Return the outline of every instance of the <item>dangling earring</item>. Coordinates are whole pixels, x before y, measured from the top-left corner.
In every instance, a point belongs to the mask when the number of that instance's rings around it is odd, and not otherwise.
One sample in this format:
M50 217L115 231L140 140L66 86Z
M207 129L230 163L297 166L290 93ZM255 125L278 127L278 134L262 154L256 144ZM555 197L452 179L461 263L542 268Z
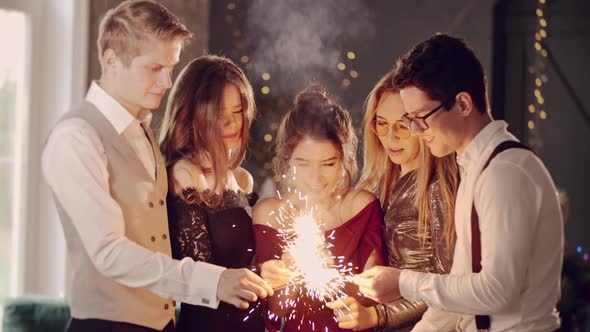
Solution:
M341 167L341 175L340 179L336 185L334 189L334 192L346 189L346 171L344 167L342 165ZM340 198L340 195L338 195L338 198Z
M281 180L282 186L284 191L291 192L295 190L295 178L296 170L295 166L289 166L287 169L286 174L282 174L281 176Z

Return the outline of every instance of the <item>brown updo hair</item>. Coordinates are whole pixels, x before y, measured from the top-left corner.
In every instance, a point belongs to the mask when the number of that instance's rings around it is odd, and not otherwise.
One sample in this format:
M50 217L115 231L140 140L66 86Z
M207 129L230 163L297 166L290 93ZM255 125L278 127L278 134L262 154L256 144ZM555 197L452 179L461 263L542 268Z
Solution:
M319 85L313 85L296 95L294 108L286 114L282 121L277 134L275 156L272 161L275 174L280 177L289 171L289 161L296 146L305 138L310 138L314 140L321 140L330 141L339 151L345 175L343 185L347 190L356 179L358 168L356 157L358 141L352 125L351 117L347 111L335 103L328 97L324 88ZM284 190L281 183L279 181L279 189Z

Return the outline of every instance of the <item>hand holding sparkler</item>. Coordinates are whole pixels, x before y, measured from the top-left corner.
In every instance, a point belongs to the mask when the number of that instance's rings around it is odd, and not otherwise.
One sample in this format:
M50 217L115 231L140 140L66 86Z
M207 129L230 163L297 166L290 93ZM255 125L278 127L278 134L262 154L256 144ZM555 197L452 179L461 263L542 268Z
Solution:
M353 280L359 287L360 292L367 297L381 303L386 303L394 301L401 297L399 286L399 277L401 272L402 271L392 267L376 266L355 276Z
M291 264L292 258L284 253L280 260L275 259L267 261L261 264L261 276L272 288L276 290L282 287L288 283L294 276L294 272L287 267Z
M361 305L370 300L361 296L356 285L352 283L352 274L356 267L345 261L345 256L334 256L330 249L335 241L334 231L327 232L316 206L309 206L305 196L301 197L298 192L291 192L288 198L270 199L260 202L254 209L254 223L265 225L260 228L260 234L279 238L273 241L280 243L281 258L275 250L273 257L260 265L261 276L272 286L276 293L267 300L270 318L284 317L288 319L299 319L301 315L305 316L323 308L322 304L335 301L349 296L358 297L358 301ZM261 236L257 240L272 242ZM274 229L277 233L267 230L267 226ZM324 218L330 215L323 214Z
M374 307L366 307L361 304L353 297L347 297L336 301L327 303L327 307L333 310L336 318L338 322L338 326L343 329L351 329L355 331L359 330L363 330L375 327L378 325L378 318L376 310Z
M222 272L217 289L217 298L222 301L226 302L242 309L247 309L249 305L248 301L251 302L255 302L259 298L265 298L274 294L273 288L269 286L268 283L251 271L247 269L227 269Z

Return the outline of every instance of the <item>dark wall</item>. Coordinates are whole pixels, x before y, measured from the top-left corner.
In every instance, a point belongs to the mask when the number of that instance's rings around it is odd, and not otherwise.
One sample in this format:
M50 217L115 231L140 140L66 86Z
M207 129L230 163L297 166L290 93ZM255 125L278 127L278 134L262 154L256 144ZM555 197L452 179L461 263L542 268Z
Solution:
M466 1L456 0L446 1L423 0L419 1L374 1L368 2L374 9L376 33L374 40L370 41L360 41L361 43L370 42L360 61L361 75L351 94L346 98L354 112L360 112L362 103L364 99L378 79L393 67L397 58L410 49L417 43L426 39L438 32L445 33L464 38L474 50L490 76L491 74L492 36L492 11L494 1L489 0L479 1Z
M572 252L580 245L585 253L590 246L590 226L587 221L585 206L587 202L586 190L590 184L590 145L590 95L586 92L590 75L590 3L583 0L546 1L544 16L548 22L547 37L542 41L548 52L548 57L540 57L534 46L534 35L539 26L535 12L537 1L499 1L495 18L499 34L496 43L497 65L495 69L502 78L495 81L497 106L510 124L510 130L534 148L547 166L559 190L567 195L566 216L566 246ZM534 93L536 76L546 74L547 81L541 87L544 103L542 107L537 105ZM545 120L539 117L539 110L547 111ZM536 108L535 113L530 113L527 108L532 103ZM528 125L529 120L536 124L532 130Z
M492 36L492 16L494 1L488 0L474 2L461 0L438 1L434 0L403 1L378 0L361 2L372 16L364 27L368 31L359 33L357 38L341 41L341 51L354 50L357 55L353 66L359 73L358 79L353 79L349 89L342 89L337 85L331 87L335 95L341 99L358 120L366 96L378 79L393 67L397 58L417 43L439 32L447 33L465 38L474 50L491 76ZM239 64L240 56L248 53L248 49L235 47L245 38L236 38L231 34L236 28L243 35L247 33L248 1L216 1L211 4L211 27L210 48L211 52L227 55ZM227 11L228 3L237 3L237 11ZM253 81L257 82L260 72L251 72ZM232 15L231 23L226 19L228 14ZM321 80L331 80L326 77L315 77ZM322 2L318 2L318 9L322 8ZM344 29L347 22L342 22ZM289 76L281 79L289 80ZM285 19L289 13L284 13Z
M211 3L210 35L210 52L228 56L243 67L253 84L260 114L251 133L251 150L245 166L254 174L255 183L259 184L272 174L269 163L272 158L272 141L266 142L262 136L269 134L274 137L281 117L289 107L293 97L304 86L298 78L306 71L305 77L324 84L337 100L351 112L360 137L364 101L376 82L394 66L396 59L417 43L439 32L450 34L464 38L472 47L491 77L493 11L494 1L490 0L477 1L449 0L392 1L386 0L346 2L348 6L354 6L359 16L343 14L339 2L327 0L314 3L304 0L299 2L303 8L262 0L215 1ZM277 54L273 59L280 65L259 64L252 50L265 37L251 26L264 24L264 22L249 23L253 16L272 25L263 32L272 35L274 30L281 31L288 25L292 30L277 33L273 44L282 45L305 34L312 38L316 35L323 36L322 44L334 46L325 50L325 58L336 59L331 67L310 68L303 66L297 71L273 75L269 83L260 79L262 71L256 68L269 68L296 67L291 62L297 62L286 54ZM318 23L312 19L302 20L300 26L291 26L288 20L299 15L317 15L310 6L317 6L318 15L327 12L326 18L331 19L331 14L340 18ZM265 85L270 85L271 91L277 91L276 85L288 85L279 93L261 94L260 89ZM250 7L257 3L257 11L261 11L260 4L269 4L269 15L259 12L253 13ZM346 71L340 72L335 65L340 60L348 66ZM355 51L356 57L353 61L345 58L346 51ZM296 43L292 43L293 51L306 57ZM352 68L358 72L358 78L351 78L348 74ZM342 87L341 82L345 77L352 83L347 87ZM335 32L332 38L322 35L326 30ZM239 60L245 55L250 56L247 64ZM362 152L359 147L359 163L362 164ZM279 9L275 6L287 6Z

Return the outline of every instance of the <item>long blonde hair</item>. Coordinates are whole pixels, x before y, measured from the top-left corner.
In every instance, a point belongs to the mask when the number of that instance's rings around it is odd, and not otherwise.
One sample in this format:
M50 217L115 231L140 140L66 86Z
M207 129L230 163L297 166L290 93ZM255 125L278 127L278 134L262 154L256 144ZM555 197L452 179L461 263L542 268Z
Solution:
M390 159L376 134L371 129L372 123L376 116L378 104L385 93L400 93L393 86L394 71L391 71L381 78L367 97L363 122L363 144L364 164L357 187L371 191L379 198L384 209L389 201L392 189L400 178L401 166L393 163ZM445 213L445 227L444 232L449 249L455 239L454 216L455 199L459 181L457 167L454 154L440 158L433 157L424 142L420 139L420 149L419 153L420 165L417 171L417 178L416 207L418 211L418 231L419 241L423 245L431 234L430 227L430 217L432 209L429 198L429 194L433 180L438 180Z

